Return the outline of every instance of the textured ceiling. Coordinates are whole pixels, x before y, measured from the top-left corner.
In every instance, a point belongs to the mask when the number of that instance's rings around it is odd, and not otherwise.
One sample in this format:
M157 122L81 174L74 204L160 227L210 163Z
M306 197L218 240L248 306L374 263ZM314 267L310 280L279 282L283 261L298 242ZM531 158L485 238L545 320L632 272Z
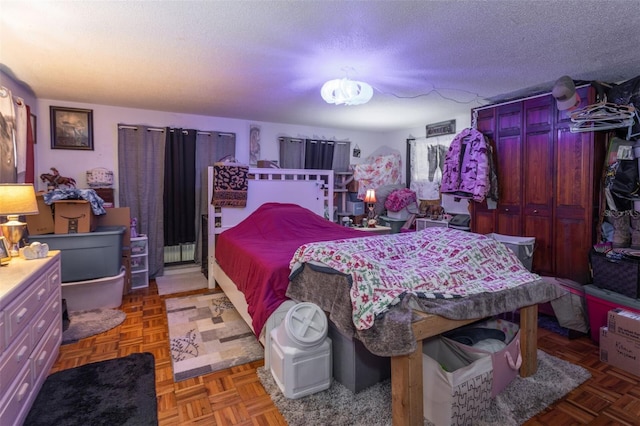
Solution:
M0 0L0 65L3 71L29 86L38 98L304 125L384 131L417 127L488 102L550 90L555 79L566 74L577 80L623 81L640 74L640 0L486 1L152 1L54 1ZM370 83L374 88L374 98L364 106L338 106L326 104L319 96L320 88L326 80L347 76Z

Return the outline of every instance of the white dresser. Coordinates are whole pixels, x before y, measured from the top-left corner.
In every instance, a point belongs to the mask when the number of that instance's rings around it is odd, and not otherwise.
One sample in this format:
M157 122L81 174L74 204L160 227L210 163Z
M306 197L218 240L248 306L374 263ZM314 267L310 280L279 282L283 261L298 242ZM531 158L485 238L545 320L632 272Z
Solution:
M58 355L62 334L60 251L50 251L47 258L32 260L13 258L8 265L0 267L0 390L0 425L5 426L22 424Z

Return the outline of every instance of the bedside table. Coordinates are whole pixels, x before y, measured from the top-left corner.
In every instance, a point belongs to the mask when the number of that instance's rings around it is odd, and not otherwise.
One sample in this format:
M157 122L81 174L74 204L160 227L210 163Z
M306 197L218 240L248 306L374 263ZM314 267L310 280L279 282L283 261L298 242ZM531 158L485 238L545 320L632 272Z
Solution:
M360 230L361 231L373 233L382 235L391 233L391 227L377 225L376 227L353 227L352 229Z

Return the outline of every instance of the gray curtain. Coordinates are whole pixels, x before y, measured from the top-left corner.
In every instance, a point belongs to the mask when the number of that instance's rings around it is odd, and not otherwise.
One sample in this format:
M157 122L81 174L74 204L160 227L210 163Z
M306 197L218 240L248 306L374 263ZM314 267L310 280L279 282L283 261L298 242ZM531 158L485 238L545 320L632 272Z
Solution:
M195 212L196 242L194 256L196 263L200 263L203 244L207 244L202 238L202 216L207 214L209 202L207 194L208 190L208 167L226 156L235 156L236 135L232 133L208 132L198 132L196 138L196 189Z
M119 206L124 207L130 207L131 218L137 218L137 232L148 236L149 252L148 256L149 276L153 278L163 274L164 258L163 192L164 184L165 131L161 129L153 129L143 126L118 125L118 164L119 186Z
M287 169L303 169L305 164L305 141L302 139L283 137L279 138L279 167Z
M335 143L333 157L333 164L332 169L337 172L348 172L349 168L351 155L350 154L350 142L346 141L337 141Z

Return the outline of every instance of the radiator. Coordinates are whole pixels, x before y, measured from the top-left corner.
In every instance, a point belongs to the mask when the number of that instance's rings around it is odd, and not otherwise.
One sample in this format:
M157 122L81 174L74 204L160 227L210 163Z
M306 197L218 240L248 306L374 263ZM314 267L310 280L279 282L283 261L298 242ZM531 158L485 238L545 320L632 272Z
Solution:
M164 262L165 264L181 262L185 262L194 261L195 243L189 243L173 246L164 246Z

